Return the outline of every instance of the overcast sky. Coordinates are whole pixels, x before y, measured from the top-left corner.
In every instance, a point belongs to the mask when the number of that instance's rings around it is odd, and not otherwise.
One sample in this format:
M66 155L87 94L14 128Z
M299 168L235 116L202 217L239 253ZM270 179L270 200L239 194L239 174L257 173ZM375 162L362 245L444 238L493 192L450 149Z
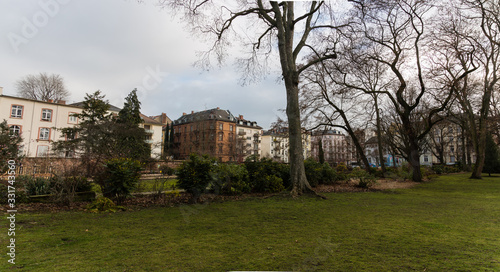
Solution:
M201 42L185 30L185 26L167 12L150 3L139 3L134 0L39 0L35 1L1 0L0 5L1 36L0 49L0 86L4 87L4 95L16 95L15 83L24 76L42 72L58 74L62 76L71 95L69 102L82 101L85 95L101 89L111 104L122 108L124 99L132 89L137 88L142 105L141 111L147 115L158 115L164 112L174 121L183 114L217 107L229 110L235 115L243 114L246 120L257 121L265 130L279 116L284 116L280 110L286 106L285 90L276 73L257 83L242 87L239 80L241 76L232 63L205 72L193 66L197 51L207 49L208 45Z

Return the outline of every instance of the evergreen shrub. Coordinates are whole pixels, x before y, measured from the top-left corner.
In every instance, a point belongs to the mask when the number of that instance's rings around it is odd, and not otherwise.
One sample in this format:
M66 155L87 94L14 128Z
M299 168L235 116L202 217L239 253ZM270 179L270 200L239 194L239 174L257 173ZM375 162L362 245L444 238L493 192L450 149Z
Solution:
M190 154L189 159L182 163L177 172L178 181L177 183L178 187L193 195L194 199L198 199L211 183L212 181L212 177L217 165L217 160L214 158L207 155L202 156L195 154Z
M250 192L251 188L248 182L248 172L244 165L232 164L219 164L215 169L213 175L213 182L211 187L214 192L223 194L228 195L238 195Z
M288 165L272 161L271 159L262 158L261 160L257 161L246 161L245 166L248 172L248 182L253 192L276 192L280 189L283 190L291 185L290 180L290 170ZM281 187L279 184L281 180Z
M115 198L119 204L136 188L140 178L140 171L142 170L142 166L139 161L128 158L117 158L106 161L104 169L104 173L100 176L98 181L101 187L104 197Z

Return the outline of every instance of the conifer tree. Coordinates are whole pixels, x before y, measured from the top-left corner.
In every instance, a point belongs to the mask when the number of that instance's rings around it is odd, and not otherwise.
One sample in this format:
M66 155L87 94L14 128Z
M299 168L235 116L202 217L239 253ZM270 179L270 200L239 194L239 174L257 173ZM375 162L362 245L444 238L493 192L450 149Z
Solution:
M499 148L497 144L495 142L491 134L488 134L486 138L485 160L484 164L483 173L488 173L490 177L492 173L500 173L500 161Z
M0 123L0 169L3 174L7 169L7 162L10 160L16 160L19 156L19 151L22 140L22 137L18 134L10 130L6 120Z

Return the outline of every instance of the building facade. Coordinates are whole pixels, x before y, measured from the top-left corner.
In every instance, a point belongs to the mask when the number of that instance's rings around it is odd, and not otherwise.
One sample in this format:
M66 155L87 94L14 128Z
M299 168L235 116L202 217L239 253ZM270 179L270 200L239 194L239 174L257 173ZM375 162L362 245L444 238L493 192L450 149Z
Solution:
M349 165L355 160L351 147L347 138L344 134L337 130L325 130L323 131L317 131L312 133L311 146L311 156L317 160L319 160L320 152L320 143L323 151L325 161L332 165L343 163Z
M52 151L52 143L55 141L65 140L66 136L61 133L59 129L76 126L81 121L74 115L82 113L81 103L77 103L69 105L62 101L55 103L51 100L47 101L41 101L10 96L3 95L3 90L0 86L0 121L6 120L12 133L20 134L23 140L20 150L21 155L28 157L73 157L74 153L70 152L62 153L56 153ZM161 124L145 116L140 115L144 122L141 126L145 128L148 135L147 142L152 146L152 157L156 153L160 152L160 148L155 146L161 143ZM111 113L117 114L120 109L111 105L110 110Z
M240 114L236 121L237 137L236 141L237 161L242 162L248 157L252 155L256 156L257 158L261 158L262 131L262 127L258 126L257 122L245 120Z
M289 136L287 128L280 128L278 129L273 129L263 132L261 144L262 151L261 152L261 157L270 158L276 161L285 163L289 163L290 158L289 151ZM311 156L311 135L305 131L302 131L302 139L303 155L304 159L305 159Z
M28 157L47 157L51 156L64 157L64 156L71 157L73 154L53 154L51 147L52 141L64 140L65 136L57 129L67 127L72 127L78 124L79 120L74 114L79 114L83 110L79 106L66 105L64 100L56 104L50 100L46 102L4 95L0 92L0 121L6 120L12 133L20 134L23 140L20 150L21 155Z
M218 108L208 110L199 112L192 111L191 114L183 114L183 116L173 122L174 130L174 144L173 151L175 159L184 159L188 158L190 154L194 153L199 154L207 154L216 158L222 162L235 161L237 156L236 153L236 119L229 111Z

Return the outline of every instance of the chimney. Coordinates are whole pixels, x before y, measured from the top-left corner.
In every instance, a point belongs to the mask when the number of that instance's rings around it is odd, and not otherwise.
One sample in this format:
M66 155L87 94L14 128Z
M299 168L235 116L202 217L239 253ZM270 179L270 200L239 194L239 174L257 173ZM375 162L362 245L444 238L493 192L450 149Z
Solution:
M191 114L194 114L194 111L191 111Z
M220 110L220 107L217 107L217 110Z
M48 101L46 102L52 103L55 101L52 99L48 99Z
M58 103L62 105L66 105L66 101L64 100L59 100Z
M185 116L187 114L183 112L183 116Z
M243 120L243 115L239 115L239 119L242 120Z

